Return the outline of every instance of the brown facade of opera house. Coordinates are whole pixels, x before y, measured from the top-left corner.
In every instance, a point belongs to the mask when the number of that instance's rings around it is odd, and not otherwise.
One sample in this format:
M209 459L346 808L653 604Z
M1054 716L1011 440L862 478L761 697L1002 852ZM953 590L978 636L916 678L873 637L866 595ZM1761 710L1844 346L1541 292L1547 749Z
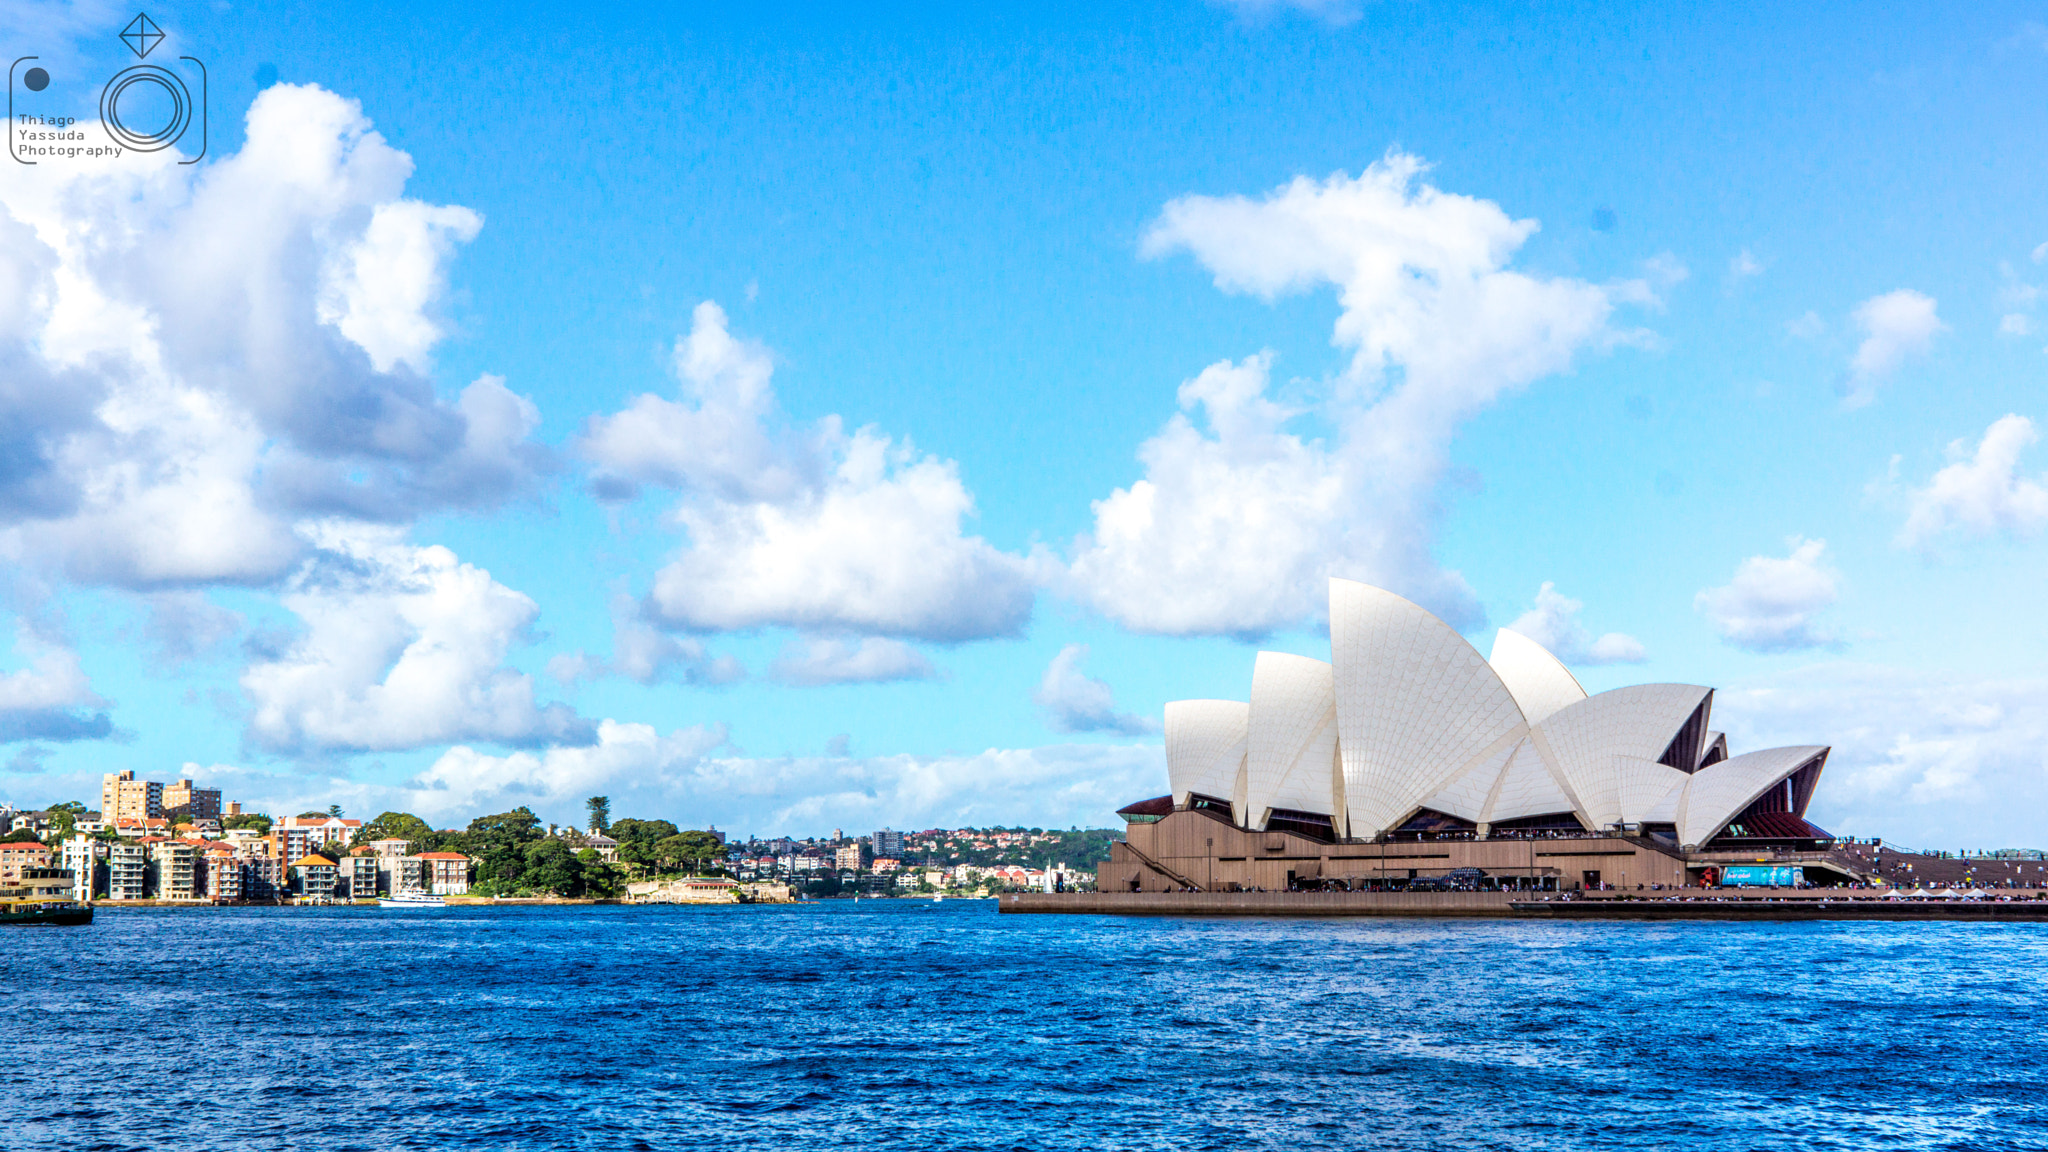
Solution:
M1532 639L1502 628L1487 658L1448 625L1414 603L1370 585L1332 579L1329 612L1332 660L1263 651L1255 661L1248 700L1178 700L1165 708L1165 737L1170 793L1124 807L1127 837L1097 869L1102 892L1593 890L1685 887L1754 877L1756 864L1781 866L1804 885L1854 884L1877 876L1870 847L1836 839L1804 819L1830 750L1817 744L1734 753L1714 724L1712 688L1682 684L1641 684L1589 695L1565 666Z
M1544 891L1688 887L1714 883L1722 867L1767 864L1800 866L1805 884L1857 884L1875 876L1868 859L1793 813L1746 814L1703 848L1684 852L1665 827L1651 826L1600 832L1587 829L1567 813L1539 825L1492 830L1481 840L1475 827L1440 813L1422 811L1401 830L1372 840L1338 839L1326 819L1273 821L1261 832L1234 826L1227 803L1203 796L1178 809L1169 796L1132 804L1121 811L1127 835L1097 867L1097 888L1104 892L1371 891L1485 890Z

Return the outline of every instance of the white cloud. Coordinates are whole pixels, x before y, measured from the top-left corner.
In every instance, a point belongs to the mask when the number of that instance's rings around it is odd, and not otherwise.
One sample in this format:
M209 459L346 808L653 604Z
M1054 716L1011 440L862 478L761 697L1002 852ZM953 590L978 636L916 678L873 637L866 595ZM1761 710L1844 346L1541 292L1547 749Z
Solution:
M679 346L676 359L688 402L641 396L624 412L591 420L579 447L598 467L595 484L601 495L625 496L641 483L683 490L672 519L686 530L690 544L655 575L646 614L668 627L691 631L729 631L784 626L827 632L955 641L1016 634L1029 616L1035 596L1035 565L962 533L962 522L976 510L955 465L866 429L849 434L832 417L801 433L771 428L770 362L759 346L731 339L722 310L709 302L696 309L692 332Z
M619 675L643 684L672 681L701 686L719 686L744 680L747 670L730 654L712 654L699 638L667 634L648 624L639 614L639 606L628 598L618 598L613 603L613 653L609 661L581 651L553 656L546 667L549 675L563 685L607 675Z
M1926 487L1910 492L1907 517L1895 541L1903 547L1923 546L1953 527L1980 536L2000 532L2031 534L2048 522L2048 477L2030 479L2017 475L2021 453L2039 438L2033 422L2013 413L1990 424L1973 453L1964 439L1953 442L1948 449L1955 462L1935 473Z
M1213 365L1179 391L1183 410L1204 409L1208 434L1178 415L1138 450L1145 478L1095 504L1094 530L1075 542L1068 592L1128 627L1149 632L1256 635L1315 617L1330 573L1368 580L1412 595L1456 623L1476 620L1477 606L1462 579L1437 567L1429 552L1449 443L1459 423L1512 389L1569 368L1576 352L1620 339L1607 324L1615 299L1654 300L1642 281L1609 288L1510 270L1507 263L1538 225L1512 219L1490 202L1445 193L1417 180L1424 166L1414 157L1393 152L1355 178L1299 179L1262 198L1188 196L1169 203L1143 241L1149 257L1187 249L1211 272L1219 289L1268 297L1333 285L1342 305L1332 342L1353 352L1349 369L1317 413L1337 434L1329 447L1285 430L1292 413L1265 398L1269 355Z
M2048 806L2048 680L1973 680L1870 665L1832 664L1784 672L1761 682L1725 688L1715 694L1715 722L1728 730L1735 751L1789 744L1828 744L1834 747L1808 815L1836 834L1883 837L1920 848L2043 847L2039 816Z
M1902 289L1871 298L1858 307L1853 318L1866 335L1851 358L1843 403L1846 408L1859 408L1872 402L1878 385L1891 377L1909 358L1925 354L1931 348L1934 338L1948 327L1937 318L1935 299L1918 292Z
M1154 718L1116 711L1113 690L1104 681L1087 676L1083 668L1090 648L1083 644L1069 644L1062 648L1049 664L1032 699L1047 711L1049 725L1056 731L1064 733L1111 732L1127 735L1155 733L1162 727Z
M2001 336L2025 337L2033 332L2031 317L2021 313L2008 313L2002 317L1998 331Z
M1826 332L1827 328L1826 322L1815 312L1810 310L1801 316L1787 323L1786 328L1788 335L1798 339L1810 340L1815 339Z
M1831 646L1838 642L1831 633L1815 625L1815 616L1838 600L1837 576L1824 562L1825 540L1789 539L1787 558L1753 556L1739 564L1730 584L1697 593L1695 607L1706 614L1724 640L1746 650L1765 653Z
M1594 639L1580 621L1583 602L1569 598L1556 591L1553 583L1546 581L1540 587L1532 608L1509 624L1508 628L1540 644L1566 663L1591 665L1621 663L1640 663L1646 659L1644 648L1635 638L1622 633L1605 633Z
M248 733L260 745L284 751L409 749L468 738L514 743L571 742L588 738L588 725L563 705L537 706L531 677L502 666L511 646L522 639L539 611L533 602L442 547L410 545L398 529L331 522L310 528L314 553L291 578L281 602L306 622L306 632L276 657L251 664L240 680L255 706Z
M1729 261L1729 277L1739 280L1761 275L1765 270L1765 266L1746 247Z
M225 582L270 583L302 556L297 521L336 513L399 521L433 509L490 504L530 488L548 453L526 439L538 417L497 381L478 381L454 405L439 399L421 374L447 326L436 314L454 247L475 234L479 219L470 210L404 198L412 161L373 132L356 104L314 87L268 88L250 108L241 152L187 168L173 152L19 170L0 191L0 443L11 463L0 478L0 556L61 569L75 580L144 588Z
M30 740L57 741L106 738L113 730L104 709L108 702L93 691L75 650L40 636L26 624L17 629L16 652L28 658L29 666L0 674L0 743Z
M937 675L937 671L922 653L903 642L879 637L865 637L857 640L841 637L807 636L789 642L772 665L770 674L781 683L804 686L928 679Z

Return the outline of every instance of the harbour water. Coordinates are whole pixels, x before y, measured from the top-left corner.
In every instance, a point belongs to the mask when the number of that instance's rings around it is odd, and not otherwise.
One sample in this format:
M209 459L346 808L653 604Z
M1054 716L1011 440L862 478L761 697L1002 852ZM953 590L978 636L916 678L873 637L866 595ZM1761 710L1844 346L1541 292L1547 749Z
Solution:
M6 1146L18 1149L813 1149L1251 1149L1390 1145L1419 1149L2043 1149L2048 1132L2048 925L1947 923L1640 924L1500 921L1120 919L1082 916L997 916L993 902L866 901L807 907L524 907L397 911L338 909L109 910L87 929L17 929L0 937L0 1029L10 1065L0 1115Z

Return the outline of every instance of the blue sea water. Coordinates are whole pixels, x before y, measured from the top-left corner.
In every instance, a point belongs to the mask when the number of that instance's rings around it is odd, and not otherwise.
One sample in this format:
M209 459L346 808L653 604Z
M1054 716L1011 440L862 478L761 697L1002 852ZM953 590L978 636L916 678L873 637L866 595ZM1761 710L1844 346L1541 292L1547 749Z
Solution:
M1220 1149L1400 1147L1406 1149L2048 1149L2048 926L1968 924L1675 924L1356 920L1276 921L999 916L990 902L873 901L801 907L513 907L400 912L345 909L104 910L88 929L10 929L0 935L0 1029L6 1038L0 1138L9 1149L885 1149Z

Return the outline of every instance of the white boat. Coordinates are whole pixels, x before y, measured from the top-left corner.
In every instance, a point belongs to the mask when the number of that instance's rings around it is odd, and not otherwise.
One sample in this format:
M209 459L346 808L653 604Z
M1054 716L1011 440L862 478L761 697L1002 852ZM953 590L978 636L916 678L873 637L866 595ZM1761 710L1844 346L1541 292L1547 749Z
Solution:
M438 896L416 891L409 891L379 898L379 906L385 908L438 908L445 907L445 901Z

